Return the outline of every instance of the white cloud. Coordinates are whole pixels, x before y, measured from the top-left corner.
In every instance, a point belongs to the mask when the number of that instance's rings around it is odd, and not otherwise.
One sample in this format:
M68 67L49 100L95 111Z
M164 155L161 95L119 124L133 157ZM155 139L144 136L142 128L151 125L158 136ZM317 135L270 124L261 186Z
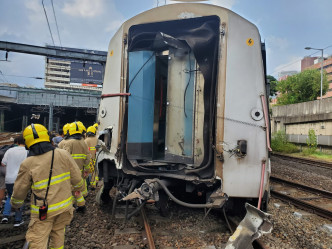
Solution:
M236 0L211 0L209 1L210 3L211 4L223 7L228 9L232 9L233 5L235 4Z
M33 11L36 12L40 9L41 6L40 1L36 0L29 0L31 1L26 1L25 3L25 7L28 9Z
M223 7L229 9L231 9L234 4L235 4L236 0L201 0L203 1L195 0L191 0L193 1L187 0L182 0L184 1L178 0L154 0L153 3L153 7L162 6L166 4L172 4L188 2L200 2L215 5Z
M106 27L105 30L106 32L110 32L117 31L120 27L124 21L122 20L113 20L115 21L111 21Z
M272 48L274 50L285 50L289 48L289 43L287 39L285 38L278 37L274 36L268 36L266 39L266 43L268 47Z
M276 74L283 71L296 71L300 72L301 70L301 63L302 57L298 57L292 56L287 63L284 63L277 66L274 70L274 74Z
M65 2L65 4L62 10L65 13L72 16L79 17L87 17L89 18L97 16L102 14L104 10L104 6L105 4L104 0L93 0L95 1L87 0L74 0L66 4Z

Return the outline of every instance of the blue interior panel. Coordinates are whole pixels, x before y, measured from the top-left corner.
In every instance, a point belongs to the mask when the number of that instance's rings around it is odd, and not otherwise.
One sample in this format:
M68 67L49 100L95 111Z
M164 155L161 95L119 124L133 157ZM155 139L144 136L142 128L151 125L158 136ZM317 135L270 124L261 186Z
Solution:
M128 102L128 129L127 140L128 144L132 143L136 144L149 143L153 143L153 133L154 111L155 80L155 57L151 51L138 51L129 53L129 84L130 86L129 91L131 95Z

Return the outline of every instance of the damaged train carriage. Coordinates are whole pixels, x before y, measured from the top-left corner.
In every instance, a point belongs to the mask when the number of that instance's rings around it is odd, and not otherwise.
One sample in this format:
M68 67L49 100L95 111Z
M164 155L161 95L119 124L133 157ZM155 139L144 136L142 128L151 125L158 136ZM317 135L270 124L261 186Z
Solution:
M227 203L227 208L243 210L245 201L264 208L268 198L270 166L269 161L269 136L264 63L265 52L261 44L259 32L254 25L235 13L224 8L205 4L172 4L153 9L140 14L125 22L110 41L99 113L101 137L107 146L99 154L97 159L100 177L104 179L104 191L101 197L107 199L109 190L115 186L119 191L118 198L126 200L140 198L143 203L149 199L154 199L163 212L167 212L167 202L168 198L182 205L193 207L221 208Z

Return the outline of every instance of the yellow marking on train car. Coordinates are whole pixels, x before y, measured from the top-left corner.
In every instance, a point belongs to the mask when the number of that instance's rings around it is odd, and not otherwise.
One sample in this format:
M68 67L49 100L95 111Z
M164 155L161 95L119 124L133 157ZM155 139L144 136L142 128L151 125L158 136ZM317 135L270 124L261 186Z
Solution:
M248 46L253 46L254 44L254 40L252 38L248 38L246 42Z
M110 52L110 56L113 56L114 52L112 49Z

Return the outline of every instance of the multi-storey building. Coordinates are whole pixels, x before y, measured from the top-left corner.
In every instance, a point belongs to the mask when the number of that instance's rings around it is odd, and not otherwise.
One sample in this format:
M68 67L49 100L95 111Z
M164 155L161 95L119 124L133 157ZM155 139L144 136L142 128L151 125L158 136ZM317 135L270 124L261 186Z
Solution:
M44 84L46 88L78 89L89 90L101 91L104 74L104 66L96 62L81 61L66 59L62 59L50 57L46 57L45 70L45 82ZM108 52L98 51L75 49L70 48L71 51L86 52L97 54L106 55ZM65 50L68 48L61 48Z
M332 97L332 56L327 57L329 58L324 58L323 67L327 74L327 79L329 84L329 88L326 94L321 97L324 98ZM313 57L311 58L315 58L310 60L307 59L311 57L306 57L301 61L301 71L302 71L309 68L313 69L317 69L320 70L321 68L321 58L319 57ZM307 62L302 64L303 60ZM304 64L306 65L302 67L303 64L304 65Z
M282 71L278 73L278 81L279 81L287 79L287 77L294 75L298 73L298 71Z

